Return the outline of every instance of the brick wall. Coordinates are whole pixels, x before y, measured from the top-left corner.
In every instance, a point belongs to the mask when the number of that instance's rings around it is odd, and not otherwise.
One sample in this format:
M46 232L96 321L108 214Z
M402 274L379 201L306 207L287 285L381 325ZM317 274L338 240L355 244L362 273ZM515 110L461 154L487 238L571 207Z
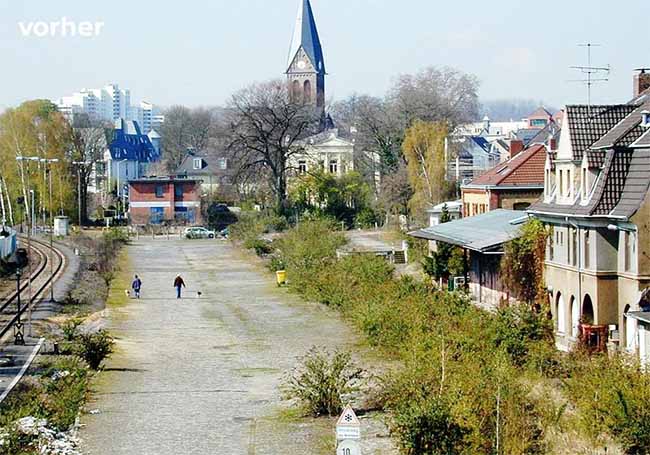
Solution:
M130 182L129 213L131 224L159 224L163 222L183 224L198 224L202 223L200 205L200 182L166 181L153 181L149 182ZM175 187L181 187L181 193L176 192Z

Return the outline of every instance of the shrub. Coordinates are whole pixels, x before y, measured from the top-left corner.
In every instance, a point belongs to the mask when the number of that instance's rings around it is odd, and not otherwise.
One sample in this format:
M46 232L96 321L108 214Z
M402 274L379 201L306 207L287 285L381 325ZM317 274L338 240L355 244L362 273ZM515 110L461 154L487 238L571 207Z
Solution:
M650 446L650 410L648 406L650 399L650 375L643 372L637 363L619 355L612 358L604 356L576 359L576 368L566 380L567 392L580 411L580 422L583 430L597 441L605 433L611 434L628 454L645 454Z
M466 444L464 440L468 430L456 422L451 413L450 408L442 399L434 396L420 403L401 403L393 413L391 429L406 454L421 455L444 455L460 453Z
M284 394L286 398L296 400L305 406L309 414L316 417L323 415L333 416L341 412L345 397L358 390L358 383L362 375L362 371L353 365L350 352L337 351L333 353L313 347L305 356L297 367L286 378L284 386Z
M100 330L93 333L84 333L79 336L79 344L77 348L77 353L82 359L86 361L92 370L98 370L103 360L113 352L114 339L104 330Z
M79 326L83 323L83 319L79 318L72 318L62 323L61 328L63 333L64 341L70 342L74 340L78 334L78 330Z

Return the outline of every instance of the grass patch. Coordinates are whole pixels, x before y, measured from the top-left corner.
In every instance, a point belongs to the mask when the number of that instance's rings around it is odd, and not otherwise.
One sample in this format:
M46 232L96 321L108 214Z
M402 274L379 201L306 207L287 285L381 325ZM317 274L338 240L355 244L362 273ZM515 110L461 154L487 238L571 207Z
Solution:
M115 307L124 306L129 302L129 297L125 294L124 290L131 290L131 263L126 249L122 249L119 254L116 263L116 270L115 275L109 287L107 302L107 306L111 306Z

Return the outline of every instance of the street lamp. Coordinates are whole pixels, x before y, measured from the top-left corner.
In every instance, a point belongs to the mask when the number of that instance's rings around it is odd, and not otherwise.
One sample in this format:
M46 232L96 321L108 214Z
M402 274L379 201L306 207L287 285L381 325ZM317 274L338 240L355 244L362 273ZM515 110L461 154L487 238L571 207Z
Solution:
M59 162L59 159L46 159L44 158L39 161L45 165L48 176L49 182L49 206L50 228L49 238L50 248L50 286L50 302L55 302L53 291L54 265L53 240L54 220L52 208L52 174L51 164Z

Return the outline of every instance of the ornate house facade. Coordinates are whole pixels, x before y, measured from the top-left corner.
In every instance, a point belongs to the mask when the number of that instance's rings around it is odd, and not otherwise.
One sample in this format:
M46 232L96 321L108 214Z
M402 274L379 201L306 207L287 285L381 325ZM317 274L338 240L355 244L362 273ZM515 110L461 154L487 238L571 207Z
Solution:
M566 107L558 149L547 154L545 166L544 190L543 199L532 205L529 212L553 229L548 243L545 275L559 348L568 350L581 338L593 349L601 350L618 348L638 353L644 362L650 362L650 314L644 300L650 280L650 93L637 90L633 101L627 104L594 106L578 105Z

